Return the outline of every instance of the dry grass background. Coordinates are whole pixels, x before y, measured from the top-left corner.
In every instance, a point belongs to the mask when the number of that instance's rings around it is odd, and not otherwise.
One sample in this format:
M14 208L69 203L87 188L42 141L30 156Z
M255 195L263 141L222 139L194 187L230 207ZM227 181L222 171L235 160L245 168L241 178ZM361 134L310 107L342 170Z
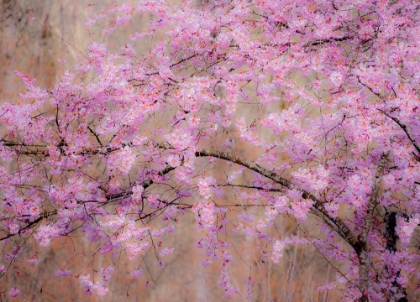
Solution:
M110 291L103 301L227 301L217 284L219 268L216 263L205 269L200 264L202 251L194 247L200 235L194 226L194 216L185 217L174 236L168 238L176 248L175 253L168 258L163 269L157 268L155 256L148 254L142 266L145 270L145 277L133 281L128 273L140 264L141 259L129 261L123 252L116 258L95 256L96 246L83 238L83 234L76 234L70 238L56 239L51 248L45 249L38 247L39 261L35 266L17 262L13 275L0 285L1 292L13 285L21 289L21 295L13 300L32 301L95 301L100 299L95 295L85 296L75 274L83 272L91 273L102 266L115 265L117 269L110 282ZM93 1L79 0L0 0L0 102L16 101L24 88L19 78L14 75L14 70L19 70L36 77L38 85L51 89L66 68L71 69L81 53L86 53L88 44L95 40L119 48L127 38L127 33L121 30L108 37L103 36L98 25L89 32L83 25L87 17L109 5L122 1L111 0L99 1L89 12L85 7ZM257 248L258 242L239 234L233 234L230 238L237 252L234 256L234 264L231 268L232 279L239 288L244 289L244 283L251 271L254 281L252 301L341 301L340 289L318 292L317 286L335 278L335 272L331 265L311 246L288 248L280 264L271 264L269 258L262 257ZM299 226L290 218L278 219L273 229L273 237L283 238L292 234L303 235L307 233L321 238L322 234L312 231L319 222L314 218ZM73 269L73 276L68 278L57 278L53 271L65 266ZM246 154L247 158L257 158L257 154L245 144L238 144L238 153ZM145 26L145 17L132 20L129 25L135 27ZM137 44L137 50L146 51L150 45ZM58 65L58 58L67 60L67 66ZM245 301L244 296L237 296L231 301ZM8 301L9 297L1 293L1 301ZM331 263L336 267L343 267L346 263ZM28 20L30 12L36 17L35 21ZM277 111L283 108L270 108ZM146 286L146 280L151 284Z

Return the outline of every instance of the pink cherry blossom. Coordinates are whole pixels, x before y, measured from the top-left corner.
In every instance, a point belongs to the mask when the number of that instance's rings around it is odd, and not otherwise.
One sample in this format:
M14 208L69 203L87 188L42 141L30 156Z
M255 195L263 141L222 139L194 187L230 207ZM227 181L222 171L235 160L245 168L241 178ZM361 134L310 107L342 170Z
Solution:
M138 269L134 270L131 274L131 275L133 278L137 278L143 275L143 270L141 269Z
M288 246L307 245L316 249L316 254L331 264L329 277L317 284L318 290L333 291L345 301L417 300L420 276L418 272L419 246L415 238L420 220L420 123L419 119L420 51L420 15L417 1L349 1L225 0L181 2L143 0L136 4L105 5L100 12L91 4L86 26L108 24L101 29L109 36L100 43L92 41L74 67L62 64L63 72L51 87L38 88L35 77L20 71L15 73L26 86L18 98L4 101L0 106L0 195L3 254L0 266L0 279L9 287L4 289L13 298L21 292L11 282L21 260L32 263L31 270L43 264L36 259L61 242L79 240L94 259L77 277L86 295L106 296L118 261L132 261L131 277L142 276L144 261L154 261L164 274L174 252L197 248L202 266L212 266L218 274L218 283L228 298L253 300L252 286L259 287L262 279L250 257L271 263L270 272L281 269ZM55 276L71 276L79 265L56 261ZM286 218L300 231L292 236L278 231ZM191 236L185 229L194 233L186 246L179 247L178 235ZM117 29L123 30L128 42L115 37ZM235 236L245 236L244 244L231 239ZM143 19L145 27L136 23Z
M11 288L9 292L9 296L12 297L16 297L20 294L20 290L17 288Z

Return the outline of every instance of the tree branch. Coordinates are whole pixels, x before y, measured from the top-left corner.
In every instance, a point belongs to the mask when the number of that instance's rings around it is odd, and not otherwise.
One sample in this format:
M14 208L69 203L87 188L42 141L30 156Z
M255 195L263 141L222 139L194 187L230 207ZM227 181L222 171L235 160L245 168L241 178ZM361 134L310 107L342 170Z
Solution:
M373 184L371 194L369 200L365 221L361 232L359 241L361 246L361 251L358 255L359 261L359 288L362 293L361 301L368 301L369 278L370 262L370 258L368 254L368 236L371 228L373 217L374 211L377 205L377 199L379 194L381 179L384 173L385 168L387 161L387 154L384 153L379 161Z
M100 145L101 146L103 146L102 142L100 141L99 137L96 133L96 132L92 130L90 126L87 127L90 132L94 135L97 141Z
M384 111L380 109L378 109L380 112L386 116L391 119L404 131L408 138L415 148L419 155L418 157L416 154L416 156L419 160L420 152L420 146L412 137L408 131L406 125L401 123L399 119L396 118L391 116L387 113Z
M0 239L0 241L3 241L14 236L18 234L21 234L22 231L32 228L44 219L57 214L57 210L54 210L50 212L43 212L38 218L34 220L24 227L20 229L19 229L18 233L12 234L8 234Z
M279 184L288 190L292 190L294 189L302 192L302 197L306 199L311 199L314 203L311 209L314 214L322 219L330 228L336 232L347 242L353 247L357 254L360 252L360 243L350 228L339 218L332 218L325 209L321 201L317 199L314 195L304 190L293 184L288 180L265 168L257 164L227 153L208 149L195 152L196 157L213 157L222 159L241 165ZM164 144L159 146L165 148Z
M245 185L237 184L226 183L224 184L217 184L214 186L221 187L236 187L248 189L252 189L269 192L278 192L285 193L285 191L284 189L274 188L266 188L258 186Z

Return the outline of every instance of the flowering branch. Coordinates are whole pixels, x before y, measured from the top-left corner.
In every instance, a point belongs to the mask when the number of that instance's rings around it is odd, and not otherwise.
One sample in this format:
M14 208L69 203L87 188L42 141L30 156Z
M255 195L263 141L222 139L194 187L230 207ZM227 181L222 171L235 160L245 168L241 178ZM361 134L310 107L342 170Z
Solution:
M258 164L251 162L236 156L230 155L229 153L208 149L195 152L196 157L203 157L208 156L222 159L241 165L270 179L289 190L299 190L302 194L302 198L312 200L314 203L312 210L316 216L318 216L343 238L347 242L353 247L356 253L360 253L361 248L359 242L354 234L348 226L339 218L332 218L325 209L321 201L312 194L298 187L290 182L290 181L263 167Z

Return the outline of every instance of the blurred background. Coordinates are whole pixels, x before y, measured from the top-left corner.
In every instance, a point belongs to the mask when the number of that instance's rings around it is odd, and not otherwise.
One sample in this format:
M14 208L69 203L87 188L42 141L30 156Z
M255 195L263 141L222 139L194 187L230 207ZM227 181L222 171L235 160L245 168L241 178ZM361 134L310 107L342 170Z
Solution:
M245 296L240 294L229 300L217 284L220 277L220 266L217 262L205 268L201 264L203 251L195 247L201 236L195 225L193 214L183 216L175 234L167 238L175 248L175 252L165 259L165 267L159 268L153 251L146 255L144 259L140 256L130 261L123 252L113 257L97 255L98 246L88 241L80 231L69 237L54 240L50 248L45 249L34 245L38 255L38 263L15 262L7 277L0 282L1 301L118 301L245 301ZM25 88L21 80L13 72L18 70L36 78L39 86L51 89L66 69L70 70L87 51L89 44L94 41L107 44L110 49L120 49L128 39L128 33L143 27L152 16L143 15L132 19L129 24L106 37L102 32L105 21L88 29L83 25L88 18L112 5L124 2L116 0L103 0L95 2L84 0L0 0L0 102L16 102ZM342 296L339 288L318 292L317 287L335 279L335 268L343 268L347 263L330 263L312 246L288 247L279 264L272 263L268 254L270 247L262 246L255 240L234 232L229 239L235 252L230 272L233 285L245 292L245 283L249 276L254 279L252 301L340 301ZM101 267L115 266L115 271L109 283L109 293L103 298L85 295L77 276L83 273L94 275ZM272 229L273 238L284 238L291 235L305 236L311 230L310 234L322 239L322 234L312 230L319 229L319 222L312 217L303 225L298 225L291 219L285 218L276 222ZM18 298L10 298L5 291L11 287L17 287L22 291ZM72 275L66 278L54 275L56 269L72 269ZM140 40L135 46L139 53L147 51L151 44ZM144 269L144 275L137 279L131 278L130 272L139 267ZM245 145L237 144L250 159L256 157ZM123 1L134 4L138 1ZM64 65L58 60L65 60Z

